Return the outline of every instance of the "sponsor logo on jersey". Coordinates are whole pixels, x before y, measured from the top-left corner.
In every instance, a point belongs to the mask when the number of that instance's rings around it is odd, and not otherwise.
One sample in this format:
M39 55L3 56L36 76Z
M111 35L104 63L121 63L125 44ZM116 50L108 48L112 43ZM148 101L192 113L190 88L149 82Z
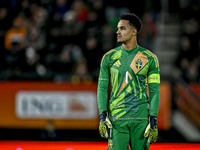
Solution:
M118 67L121 65L120 61L119 60L115 62L114 65Z
M136 67L138 70L141 69L141 68L143 64L144 63L140 60L142 59L138 59L135 63Z

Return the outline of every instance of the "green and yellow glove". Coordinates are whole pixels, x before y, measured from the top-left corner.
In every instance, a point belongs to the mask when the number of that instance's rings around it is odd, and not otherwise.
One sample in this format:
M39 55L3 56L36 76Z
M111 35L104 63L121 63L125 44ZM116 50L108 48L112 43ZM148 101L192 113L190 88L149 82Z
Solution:
M102 113L101 112L100 117L99 132L101 136L101 137L105 138L109 138L109 129L113 128L112 127L112 125L110 121L106 115L106 111L103 112Z
M146 128L144 135L146 137L148 137L148 143L152 144L152 143L156 142L156 141L158 137L157 121L157 117L153 116L150 117L150 122Z

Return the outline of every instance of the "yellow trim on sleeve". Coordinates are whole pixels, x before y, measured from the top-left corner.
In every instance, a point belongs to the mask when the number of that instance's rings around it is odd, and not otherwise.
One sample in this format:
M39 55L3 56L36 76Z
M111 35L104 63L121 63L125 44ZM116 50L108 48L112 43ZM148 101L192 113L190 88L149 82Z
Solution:
M105 56L113 52L113 51L117 51L114 49L111 50L104 54L104 56L102 58L100 66L102 66L102 62L103 62Z

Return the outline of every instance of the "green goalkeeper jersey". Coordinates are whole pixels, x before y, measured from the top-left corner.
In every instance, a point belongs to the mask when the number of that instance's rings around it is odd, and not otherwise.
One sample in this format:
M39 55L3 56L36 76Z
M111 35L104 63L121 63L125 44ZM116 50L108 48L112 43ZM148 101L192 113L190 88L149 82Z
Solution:
M148 119L148 116L158 116L159 100L159 85L160 81L159 66L158 60L156 56L152 52L137 45L133 50L127 50L120 46L109 51L103 56L101 63L100 72L98 82L97 98L98 102L99 113L102 113L103 111L107 111L107 107L109 83L111 84L111 90L108 109L109 115L110 120L117 120ZM147 96L147 88L149 88L149 96Z

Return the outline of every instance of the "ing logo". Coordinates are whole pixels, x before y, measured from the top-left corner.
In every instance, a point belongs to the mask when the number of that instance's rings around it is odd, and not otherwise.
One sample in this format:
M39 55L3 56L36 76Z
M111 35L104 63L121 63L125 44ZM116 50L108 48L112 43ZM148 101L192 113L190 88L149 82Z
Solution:
M140 60L142 59L137 59L139 60L135 61L135 65L138 70L141 69L141 68L143 64L144 63Z

